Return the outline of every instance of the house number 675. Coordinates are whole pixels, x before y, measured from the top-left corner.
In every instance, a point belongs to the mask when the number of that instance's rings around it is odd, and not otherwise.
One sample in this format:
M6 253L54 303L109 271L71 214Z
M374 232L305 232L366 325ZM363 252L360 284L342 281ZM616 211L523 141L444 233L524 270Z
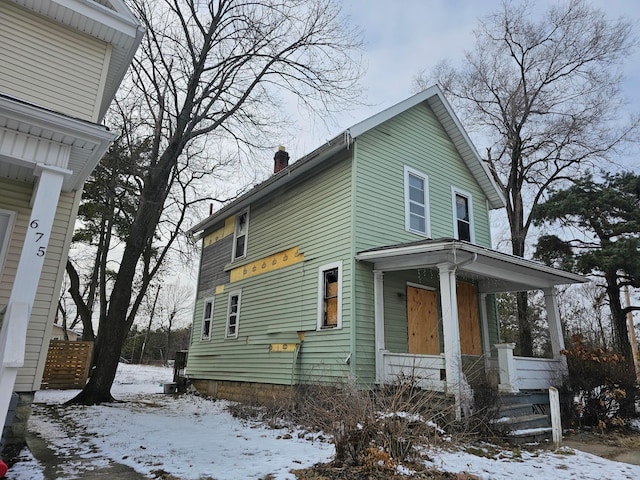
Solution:
M45 255L46 251L46 246L39 246L36 251L36 256L37 256L41 257ZM39 226L39 220L36 219L30 222L30 228L38 230ZM46 234L36 231L35 234L36 238L35 242L38 243L45 235Z

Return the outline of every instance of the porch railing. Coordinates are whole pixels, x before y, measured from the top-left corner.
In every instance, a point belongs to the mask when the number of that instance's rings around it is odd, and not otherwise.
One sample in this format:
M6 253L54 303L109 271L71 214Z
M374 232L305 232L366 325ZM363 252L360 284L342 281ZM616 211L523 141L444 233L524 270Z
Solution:
M425 389L442 392L446 391L446 382L442 380L445 369L445 360L443 355L422 355L398 353L383 352L384 376L384 382L390 382L402 375L414 378L418 386Z
M499 344L495 346L498 350L498 363L500 382L499 387L500 391L511 393L516 393L520 390L540 390L559 385L563 377L566 373L566 364L563 358L557 359L551 359L513 356L513 349L516 344Z

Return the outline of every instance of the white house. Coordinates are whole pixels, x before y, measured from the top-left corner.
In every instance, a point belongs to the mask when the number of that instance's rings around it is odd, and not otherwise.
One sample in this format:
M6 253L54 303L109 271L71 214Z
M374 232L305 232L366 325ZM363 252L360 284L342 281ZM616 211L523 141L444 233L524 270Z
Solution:
M144 34L140 24L122 0L0 0L0 371L0 425L4 425L13 392L19 393L21 402L28 403L40 384L65 264L84 182L100 160L114 138L114 134L101 123Z

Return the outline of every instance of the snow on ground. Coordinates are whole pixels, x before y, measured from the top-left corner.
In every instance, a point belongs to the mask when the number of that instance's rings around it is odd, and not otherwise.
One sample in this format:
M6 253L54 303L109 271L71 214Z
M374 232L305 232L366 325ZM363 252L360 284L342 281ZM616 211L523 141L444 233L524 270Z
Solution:
M208 400L194 395L163 395L163 383L171 381L172 370L165 368L121 364L112 391L115 397L127 402L89 407L79 406L51 409L50 405L62 403L75 395L78 391L38 391L29 429L40 434L60 457L71 453L84 460L82 468L71 462L65 462L64 478L75 478L74 469L99 468L111 460L128 465L144 475L161 469L181 479L213 478L217 480L260 479L271 473L273 479L293 479L290 469L301 468L330 460L334 452L333 446L316 435L282 429L270 429L256 422L245 421L232 417L226 409L228 402ZM483 479L536 478L571 479L640 479L640 466L615 462L567 448L554 452L542 449L536 452L523 451L516 455L509 451L503 451L484 457L465 452L428 448L425 452L431 465L446 471L475 473ZM8 478L15 480L42 480L44 468L26 451L21 462L12 467ZM68 432L69 418L80 427Z

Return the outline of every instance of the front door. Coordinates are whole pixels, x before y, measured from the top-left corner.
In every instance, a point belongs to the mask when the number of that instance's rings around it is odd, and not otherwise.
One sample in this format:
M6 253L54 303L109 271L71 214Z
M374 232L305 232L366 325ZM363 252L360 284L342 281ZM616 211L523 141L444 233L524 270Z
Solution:
M407 291L408 338L408 353L413 354L427 354L436 355L440 354L440 349L438 333L437 296L435 291L408 286Z
M457 281L457 302L461 352L462 354L473 355L481 355L482 351L477 290L475 285L470 283Z

